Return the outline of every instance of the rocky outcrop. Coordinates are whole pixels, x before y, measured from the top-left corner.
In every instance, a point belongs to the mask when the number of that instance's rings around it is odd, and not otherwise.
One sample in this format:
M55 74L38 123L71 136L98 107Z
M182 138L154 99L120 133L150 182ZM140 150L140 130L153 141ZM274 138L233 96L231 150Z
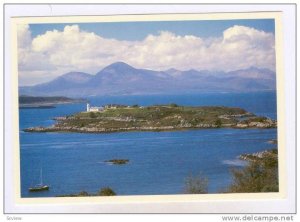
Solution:
M128 163L130 161L127 159L111 159L113 160L109 160L103 161L109 163L116 165L123 165Z
M255 161L259 160L268 156L271 156L272 157L277 155L277 149L273 149L269 150L266 150L250 154L243 154L239 156L239 159L249 161Z
M236 124L235 128L273 128L277 127L277 123L276 121L269 118L260 118L258 122L256 118L251 119L251 118L245 121L242 121Z

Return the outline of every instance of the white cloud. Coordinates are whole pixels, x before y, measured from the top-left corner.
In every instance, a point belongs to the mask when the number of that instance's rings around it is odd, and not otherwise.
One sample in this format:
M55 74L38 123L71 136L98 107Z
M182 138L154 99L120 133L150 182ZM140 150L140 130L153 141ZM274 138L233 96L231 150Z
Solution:
M96 73L104 67L116 61L122 61L139 68L147 68L155 70L162 70L173 68L184 70L191 69L221 70L228 71L254 66L264 68L275 69L275 51L274 46L275 42L273 34L243 26L234 26L229 28L223 32L223 36L216 38L209 38L205 39L190 35L180 36L167 31L162 31L157 35L148 35L144 40L138 41L122 41L114 39L106 39L94 33L81 30L78 25L66 26L63 31L53 30L47 32L32 39L28 25L18 26L19 66L19 72L22 80L28 79L32 78L33 84L40 82L36 79L43 79L47 81L66 72L73 71L82 71L90 73ZM43 73L46 75L37 78L37 73ZM35 76L30 75L35 72Z
M31 41L31 33L29 29L29 25L25 24L23 25L18 25L17 29L18 31L17 30L18 47L21 48L25 48L30 47Z

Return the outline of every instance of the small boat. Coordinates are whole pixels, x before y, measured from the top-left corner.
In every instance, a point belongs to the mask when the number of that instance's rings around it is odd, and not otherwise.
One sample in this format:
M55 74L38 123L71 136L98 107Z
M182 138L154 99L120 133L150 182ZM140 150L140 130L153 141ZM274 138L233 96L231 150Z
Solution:
M42 179L42 170L41 168L40 175L40 184L38 184L34 186L29 188L30 193L31 192L35 192L49 190L49 186L48 185L44 185Z

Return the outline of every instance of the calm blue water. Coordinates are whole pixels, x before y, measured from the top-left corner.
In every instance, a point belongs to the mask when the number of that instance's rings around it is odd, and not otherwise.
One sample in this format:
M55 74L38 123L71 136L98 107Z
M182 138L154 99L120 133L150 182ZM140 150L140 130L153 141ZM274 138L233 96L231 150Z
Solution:
M260 151L275 146L266 142L277 137L277 129L249 129L245 130L239 129L206 129L171 132L132 132L101 134L58 133L30 133L20 132L21 156L21 197L47 197L80 192L84 190L91 193L96 192L102 187L109 186L119 195L175 194L183 193L185 180L189 175L201 173L209 178L209 193L219 192L231 183L230 168L235 167L242 167L244 163L236 158L240 154ZM221 94L181 95L129 96L95 97L89 98L92 105L103 105L108 103L149 105L158 104L176 103L182 105L219 105L241 107L256 114L270 117L276 120L276 94L272 92L262 93L234 94L233 93ZM47 126L53 124L53 117L66 115L85 110L86 104L68 104L59 105L54 109L20 109L20 128L22 129L33 126ZM33 193L28 192L28 188L33 185L39 183L40 168L43 168L43 181L51 186L49 191ZM116 158L131 160L128 165L109 165L103 161Z

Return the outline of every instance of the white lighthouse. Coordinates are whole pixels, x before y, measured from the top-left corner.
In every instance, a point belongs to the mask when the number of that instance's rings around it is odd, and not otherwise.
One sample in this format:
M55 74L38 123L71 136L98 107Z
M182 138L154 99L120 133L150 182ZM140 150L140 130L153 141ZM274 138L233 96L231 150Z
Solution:
M90 106L89 102L88 104L87 102L86 111L87 112L100 112L104 111L104 107L102 107Z

